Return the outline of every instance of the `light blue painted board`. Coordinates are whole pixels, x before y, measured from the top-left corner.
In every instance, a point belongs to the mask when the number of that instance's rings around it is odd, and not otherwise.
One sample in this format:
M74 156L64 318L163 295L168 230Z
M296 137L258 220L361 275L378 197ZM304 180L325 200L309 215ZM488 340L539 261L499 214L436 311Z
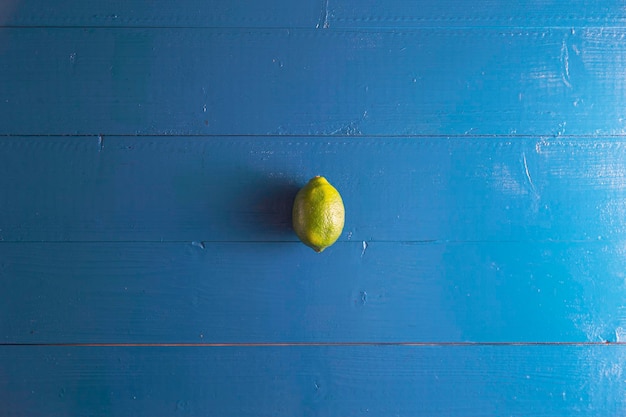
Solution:
M442 0L438 1L422 0L413 1L395 0L382 2L373 0L330 0L329 5L329 28L341 28L352 27L356 28L379 27L399 28L432 27L558 27L619 26L625 23L626 17L623 1L615 0L598 2L593 0L536 0L532 1L506 0L481 0L470 2L455 0Z
M623 137L595 138L447 138L443 137L397 138L320 138L298 137L243 138L227 137L6 137L0 139L0 237L5 241L298 241L291 228L291 206L296 191L315 175L324 175L341 191L348 215L341 241L494 241L620 241L626 238L626 166L626 142Z
M614 27L504 29L479 27L475 28L402 30L348 30L338 31L248 28L244 29L5 28L0 30L0 134L93 134L322 135L564 135L623 134L626 121L626 106L621 105L625 92L622 61L626 54L625 29Z
M310 0L297 3L285 0L261 0L253 2L218 0L209 1L189 0L172 1L112 0L104 2L96 0L70 0L51 2L44 0L4 0L0 6L0 24L15 26L89 26L228 27L299 27L329 29L352 27L360 28L381 27L453 27L468 26L487 27L512 26L535 27L539 26L564 27L594 25L613 26L625 23L626 15L622 2L618 0L601 1L583 0L545 0L529 2L498 0L480 0L469 3L456 0L441 0L436 2L427 0L406 1L402 0L389 0L384 2L351 0Z
M364 248L360 242L339 243L320 254L299 243L214 243L210 244L80 243L0 243L0 341L6 343L124 343L387 342L586 342L623 341L626 330L624 273L626 266L623 241L615 243L523 243L423 244L373 243Z
M625 346L601 346L358 347L203 348L113 347L104 348L68 347L0 347L0 401L3 405L2 416L109 416L114 415L159 416L288 417L295 416L374 416L378 417L453 416L516 416L533 417L583 415L619 416L626 406L623 393L626 388L622 373L625 362Z

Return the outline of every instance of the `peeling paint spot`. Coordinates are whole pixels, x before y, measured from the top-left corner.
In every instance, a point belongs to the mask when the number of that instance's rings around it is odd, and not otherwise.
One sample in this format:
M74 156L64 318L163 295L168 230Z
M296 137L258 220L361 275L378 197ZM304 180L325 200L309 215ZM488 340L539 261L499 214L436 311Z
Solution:
M365 305L367 302L367 292L365 291L361 291L360 294L360 301L361 305Z
M349 122L330 132L329 135L342 135L349 136L362 135L363 133L360 128L360 124L368 117L368 112L366 108L358 119Z
M193 246L198 247L204 250L206 248L204 242L200 241L193 241L192 244Z
M626 329L625 329L621 327L617 327L615 331L616 341L617 343L621 343L626 342Z
M354 121L342 126L335 130L331 132L330 131L330 135L344 135L349 136L362 135L362 133L359 127L359 123L358 121Z

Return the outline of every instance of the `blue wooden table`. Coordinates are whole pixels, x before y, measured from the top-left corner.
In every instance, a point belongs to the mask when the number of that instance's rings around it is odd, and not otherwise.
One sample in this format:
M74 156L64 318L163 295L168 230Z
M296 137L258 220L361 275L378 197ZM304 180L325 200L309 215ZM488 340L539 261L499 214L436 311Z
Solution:
M626 10L623 1L399 0L179 0L0 0L0 416L217 416L221 417L362 416L624 416L626 409ZM298 241L291 227L290 212L294 194L314 175L324 175L341 191L346 207L346 226L337 244L318 255Z

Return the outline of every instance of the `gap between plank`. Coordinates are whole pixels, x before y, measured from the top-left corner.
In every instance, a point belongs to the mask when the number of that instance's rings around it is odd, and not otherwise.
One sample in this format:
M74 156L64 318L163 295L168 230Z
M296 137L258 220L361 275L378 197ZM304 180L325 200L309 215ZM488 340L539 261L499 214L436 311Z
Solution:
M608 341L590 342L415 342L407 341L405 342L272 342L224 343L27 343L0 343L0 347L122 347L369 347L373 346L384 347L456 347L505 346L616 346L626 345L626 342L612 342Z
M460 25L438 25L432 24L400 25L396 24L390 25L356 25L342 24L345 20L340 19L335 21L333 26L323 21L323 26L319 26L319 21L313 26L215 26L189 25L133 25L129 24L109 25L64 25L56 24L44 25L12 24L0 25L0 29L70 29L79 30L92 29L115 30L119 29L130 30L138 29L159 30L199 30L234 31L269 31L286 32L296 31L307 32L318 31L322 28L329 32L348 33L385 33L401 31L406 32L415 32L435 30L444 31L532 31L571 30L572 26L580 26L580 22L560 25ZM623 30L624 28L617 23L605 25L597 23L585 24L588 22L581 22L586 29Z
M270 244L302 244L297 240L198 240L194 241L186 240L0 240L0 245L15 244L117 244L189 244L193 245L195 243L204 245L209 244L237 244L235 245L247 244L256 245L261 244L265 245ZM381 244L416 245L451 245L494 244L526 244L531 243L554 244L562 244L566 243L577 244L586 244L599 242L599 239L539 239L517 240L456 240L434 239L412 240L365 240L368 245L372 243ZM362 245L364 240L339 240L334 245L343 244L349 244ZM611 239L603 237L602 242L621 242L625 239Z
M488 139L527 139L548 138L561 141L569 139L589 139L593 140L617 138L626 138L626 133L584 134L569 134L557 135L552 133L520 134L502 134L498 133L488 134L363 134L359 135L341 134L274 134L208 133L174 133L170 134L156 132L154 133L137 133L133 134L121 133L96 134L90 133L63 134L27 133L0 133L0 138L101 138L106 137L121 138L211 138L248 139L252 138L295 139L353 139L358 142L367 139L453 139L457 140Z

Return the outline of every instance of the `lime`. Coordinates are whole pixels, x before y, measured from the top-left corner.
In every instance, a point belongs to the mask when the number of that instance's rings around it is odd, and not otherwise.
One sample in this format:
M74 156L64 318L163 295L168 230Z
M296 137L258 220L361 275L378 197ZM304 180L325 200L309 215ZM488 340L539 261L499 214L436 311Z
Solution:
M309 181L296 195L293 207L293 227L297 235L302 242L317 252L321 252L336 242L343 230L345 217L345 211L341 195L323 176L316 176Z

